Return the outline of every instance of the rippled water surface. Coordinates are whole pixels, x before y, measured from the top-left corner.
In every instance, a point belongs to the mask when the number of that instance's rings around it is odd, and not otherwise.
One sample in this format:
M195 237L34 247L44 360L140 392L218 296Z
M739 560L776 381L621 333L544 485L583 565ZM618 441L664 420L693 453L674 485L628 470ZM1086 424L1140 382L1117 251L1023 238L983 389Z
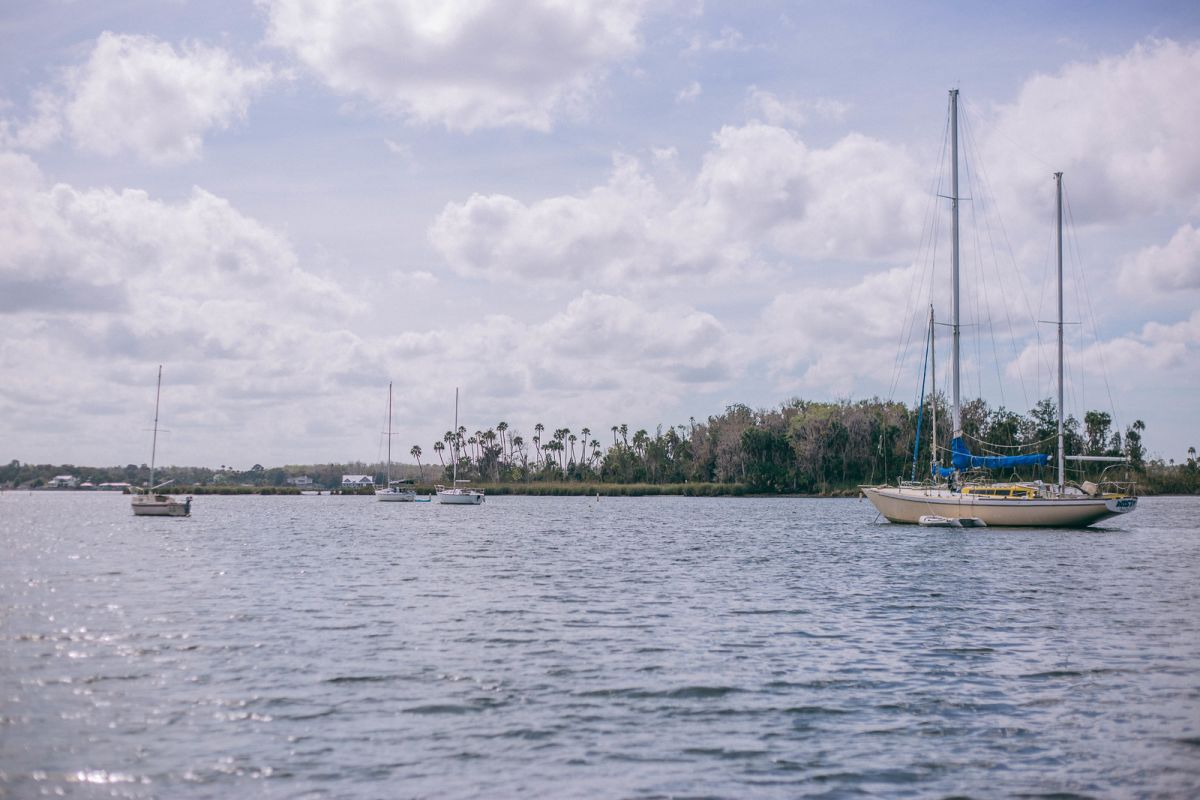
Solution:
M311 797L315 798L967 796L1196 797L1200 788L1200 500L1150 497L1135 514L1087 531L950 530L890 525L860 500L493 497L480 507L384 503L360 497L197 497L191 519L133 518L127 496L78 493L0 493L0 797Z

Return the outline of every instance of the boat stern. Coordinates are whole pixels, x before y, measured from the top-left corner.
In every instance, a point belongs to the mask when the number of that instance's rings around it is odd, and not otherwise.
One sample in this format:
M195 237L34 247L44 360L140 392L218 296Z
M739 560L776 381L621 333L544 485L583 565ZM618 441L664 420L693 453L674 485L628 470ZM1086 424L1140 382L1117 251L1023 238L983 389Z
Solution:
M1135 510L1139 499L1135 496L1120 496L1118 497L1109 497L1105 499L1106 508L1113 514L1123 514L1131 512Z

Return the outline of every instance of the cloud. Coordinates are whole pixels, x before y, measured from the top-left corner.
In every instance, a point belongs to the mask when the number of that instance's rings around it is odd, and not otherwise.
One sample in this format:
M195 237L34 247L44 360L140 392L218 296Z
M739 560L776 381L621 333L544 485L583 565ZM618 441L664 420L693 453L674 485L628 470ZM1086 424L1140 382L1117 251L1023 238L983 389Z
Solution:
M1175 323L1146 323L1139 331L1096 341L1085 346L1066 345L1065 360L1068 366L1068 380L1078 381L1090 379L1124 389L1142 389L1149 385L1165 391L1181 383L1190 389L1194 389L1196 375L1200 374L1200 311L1195 311L1187 318ZM1009 372L1025 371L1025 374L1036 374L1040 364L1047 364L1047 354L1034 342L1024 348L1009 369ZM1045 366L1040 367L1042 374L1047 372ZM1049 360L1056 357L1051 352Z
M611 293L584 291L542 319L525 322L500 314L455 324L454 330L404 336L406 372L423 377L416 392L444 391L448 376L462 375L464 391L475 407L505 409L511 423L522 426L527 434L538 414L607 425L627 418L634 408L639 418L652 419L693 394L728 386L741 374L742 362L734 346L733 335L716 317L683 304L661 304ZM432 394L418 398L420 403L446 404L446 397Z
M1200 123L1200 43L1180 43L1167 39L1151 39L1118 56L1071 64L1052 75L1037 75L1025 82L1014 101L993 110L984 142L987 164L1004 164L1005 171L996 175L1001 191L1009 192L1005 207L1027 204L1030 195L1042 198L1041 214L1052 202L1051 193L1038 190L1055 170L1065 172L1075 219L1081 223L1121 219L1175 209L1190 213L1200 212L1196 188L1200 183L1200 148L1195 147L1195 132ZM1041 165L1028 157L1030 151L1041 156Z
M814 390L844 394L863 384L878 384L894 370L897 337L907 318L914 279L914 267L903 267L872 274L848 286L827 286L798 289L779 294L764 309L749 344L756 352L763 353L771 376L787 391Z
M1200 230L1190 224L1185 224L1178 229L1166 245L1150 245L1126 260L1120 271L1118 285L1123 291L1141 293L1169 294L1174 292L1200 289Z
M706 52L741 52L749 49L741 32L729 26L723 26L716 37L708 37L697 33L690 38L685 53L691 55Z
M269 17L267 41L290 52L335 92L364 98L388 112L427 124L440 124L458 130L512 126L548 131L561 116L581 113L605 79L609 67L634 55L641 47L642 0L581 0L569 3L508 0L448 0L444 2L365 0L349 5L323 0L262 0Z
M335 284L304 269L286 237L238 211L226 200L199 188L180 201L164 202L143 191L77 187L47 181L29 156L0 152L0 313L6 332L0 351L0 371L13 379L0 383L0 413L11 448L50 447L66 454L99 450L112 460L145 461L144 451L120 455L144 426L141 414L153 383L152 365L165 362L173 392L170 417L178 432L174 457L184 461L215 448L214 431L232 447L267 451L295 438L286 428L308 413L358 422L357 409L342 408L346 387L380 380L383 348L346 330L365 307ZM96 404L120 410L112 431L100 432L82 421ZM50 425L44 417L48 401L59 409Z
M303 270L285 238L237 211L229 202L198 188L181 203L163 203L138 190L84 189L45 182L35 164L23 155L3 154L0 165L0 281L21 291L7 297L2 311L10 315L54 315L82 339L127 343L117 350L182 355L256 358L265 343L314 318L346 319L356 305L339 287ZM75 317L72 312L84 310L100 313Z
M148 162L166 164L190 161L201 157L205 135L245 118L251 98L275 79L270 67L243 67L222 49L188 42L179 50L152 37L104 32L99 36L86 62L63 72L61 83L52 89L42 88L34 93L34 119L20 126L7 121L0 131L0 141L9 147L33 150L43 149L58 140L65 131L80 150L110 157L128 152Z
M429 231L431 242L453 268L466 275L587 281L589 285L618 285L625 282L690 279L720 282L742 276L781 254L793 263L807 259L873 259L893 256L919 236L922 204L913 162L902 149L858 134L851 134L826 149L811 148L786 129L756 123L719 130L695 175L674 193L660 188L635 159L617 157L608 182L581 195L552 197L527 204L505 195L476 195L445 207Z
M849 109L848 104L838 101L824 98L807 101L803 101L792 98L784 99L769 91L752 86L747 90L746 108L749 118L760 120L774 126L797 128L804 127L812 117L835 121L841 121Z
M228 463L225 447L266 464L304 458L337 459L370 456L388 377L397 378L398 415L424 421L447 409L455 383L470 391L471 425L494 425L493 408L529 431L535 414L571 417L571 424L607 424L627 417L632 407L651 419L697 392L730 385L742 369L729 332L716 318L689 305L583 290L525 320L502 315L457 317L434 329L370 334L360 322L371 308L337 285L306 270L286 237L238 211L229 201L197 187L183 200L167 202L144 191L77 187L48 181L28 155L0 152L0 311L7 333L0 348L0 371L18 379L0 383L0 416L18 458L33 440L64 454L101 452L101 459L140 462L147 458L138 434L148 417L156 364L166 363L164 398L170 438L159 445L163 463ZM428 287L435 276L420 271L396 277ZM89 428L101 407L110 419L103 434ZM46 398L54 398L56 412L52 426L44 415Z
M0 147L29 151L35 151L45 149L60 140L62 136L62 101L57 95L45 88L40 88L33 91L30 105L33 112L32 118L22 123L6 119L0 119Z
M699 82L693 81L676 95L676 103L686 103L695 101L702 93L702 88Z

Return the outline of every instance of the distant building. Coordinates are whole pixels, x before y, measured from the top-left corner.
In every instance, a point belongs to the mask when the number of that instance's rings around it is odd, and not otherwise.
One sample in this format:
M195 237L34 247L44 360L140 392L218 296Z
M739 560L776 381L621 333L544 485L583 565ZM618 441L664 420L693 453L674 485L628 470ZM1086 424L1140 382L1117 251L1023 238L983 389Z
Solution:
M50 480L46 485L50 488L57 488L61 489L68 488L77 488L79 481L77 477L69 475L59 475Z
M307 475L295 476L286 478L286 483L297 487L306 488L314 485L314 481Z
M341 486L344 488L356 488L373 485L374 481L373 477L368 475L342 475Z
M123 492L128 490L131 488L131 484L127 482L105 482L100 484L97 488L102 491L119 491Z

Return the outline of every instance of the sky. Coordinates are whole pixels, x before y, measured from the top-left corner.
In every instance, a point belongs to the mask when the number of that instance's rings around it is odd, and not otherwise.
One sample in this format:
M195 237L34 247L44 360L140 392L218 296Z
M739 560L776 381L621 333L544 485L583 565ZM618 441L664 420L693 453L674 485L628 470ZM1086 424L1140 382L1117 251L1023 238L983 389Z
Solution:
M101 466L149 462L157 369L163 367L158 464L238 468L383 459L389 382L394 386L394 459L420 445L426 464L455 414L470 433L503 422L529 439L537 422L610 440L613 424L649 430L703 420L735 403L769 409L791 400L918 399L928 305L942 324L950 319L946 133L949 89L959 89L963 112L963 393L1023 413L1054 391L1054 172L1065 172L1067 411L1107 410L1120 428L1142 419L1150 456L1181 461L1200 438L1200 10L1191 2L643 2L639 0L259 0L252 2L9 0L0 7L0 460ZM937 384L945 388L950 336L937 325Z

